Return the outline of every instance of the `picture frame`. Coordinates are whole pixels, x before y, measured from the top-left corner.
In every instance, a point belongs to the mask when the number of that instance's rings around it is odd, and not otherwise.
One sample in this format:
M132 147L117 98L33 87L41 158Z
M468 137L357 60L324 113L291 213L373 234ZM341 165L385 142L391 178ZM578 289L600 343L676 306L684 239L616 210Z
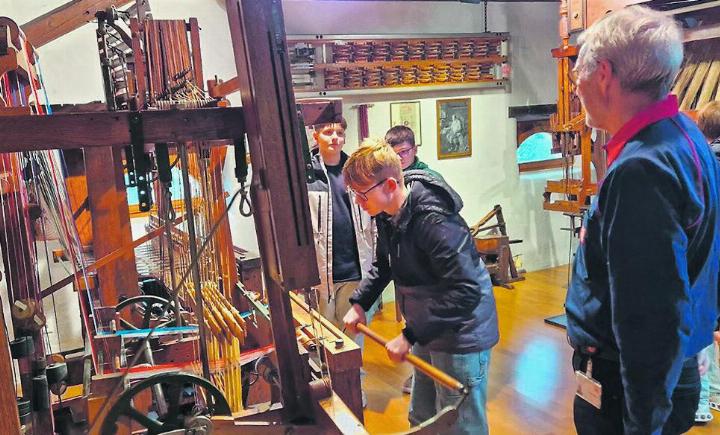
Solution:
M442 99L436 101L436 112L437 120L436 124L437 136L437 147L438 159L446 159L472 156L471 105L471 98L460 98L458 99Z
M412 101L410 102L402 102L390 103L390 126L393 127L399 125L405 126L411 129L415 135L416 145L420 146L422 137L421 128L420 105L420 101Z

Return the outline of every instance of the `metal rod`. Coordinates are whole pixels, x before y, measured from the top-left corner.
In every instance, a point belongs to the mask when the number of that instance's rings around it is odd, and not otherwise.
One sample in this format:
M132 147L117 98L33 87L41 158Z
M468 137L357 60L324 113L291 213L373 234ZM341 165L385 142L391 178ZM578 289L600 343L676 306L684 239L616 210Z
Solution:
M182 176L184 199L188 226L189 250L192 267L192 275L195 292L196 315L200 334L200 355L203 371L203 377L208 380L211 379L210 375L203 310L202 288L201 288L199 264L198 258L194 216L192 206L192 193L190 189L189 175L188 170L189 164L187 150L187 144L178 144L178 149L182 170L181 172Z

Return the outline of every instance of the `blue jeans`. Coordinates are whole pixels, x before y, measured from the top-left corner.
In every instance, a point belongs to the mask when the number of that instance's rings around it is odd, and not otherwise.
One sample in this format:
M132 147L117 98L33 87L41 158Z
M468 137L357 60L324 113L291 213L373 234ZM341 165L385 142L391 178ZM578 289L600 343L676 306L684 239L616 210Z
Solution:
M486 410L488 369L490 361L490 349L475 353L463 354L453 354L430 351L423 346L417 344L412 347L412 353L455 378L469 388L469 394L458 411L458 420L449 432L443 432L450 434L466 434L483 435L488 433ZM456 404L461 395L438 384L420 371L415 370L410 402L409 419L411 425L415 426L431 418L445 407Z

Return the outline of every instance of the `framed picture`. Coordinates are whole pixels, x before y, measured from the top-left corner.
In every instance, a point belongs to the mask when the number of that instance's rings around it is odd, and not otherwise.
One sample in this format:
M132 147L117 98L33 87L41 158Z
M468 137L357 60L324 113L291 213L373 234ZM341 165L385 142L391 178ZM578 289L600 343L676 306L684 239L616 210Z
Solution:
M437 100L436 104L437 112L437 143L438 159L444 159L471 156L471 102L470 98L463 98L461 99L453 99Z
M416 102L407 102L391 103L390 106L391 117L390 121L391 127L402 125L411 129L415 135L416 145L421 145L421 138L420 101Z

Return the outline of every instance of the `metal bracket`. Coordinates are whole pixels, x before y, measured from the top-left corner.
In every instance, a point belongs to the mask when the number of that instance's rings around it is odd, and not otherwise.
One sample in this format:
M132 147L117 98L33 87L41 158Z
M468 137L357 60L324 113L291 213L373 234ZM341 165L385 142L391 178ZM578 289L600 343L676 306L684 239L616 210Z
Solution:
M152 195L152 188L150 182L150 159L144 148L145 141L144 136L142 116L140 112L133 112L130 116L129 120L130 128L131 147L126 148L127 168L131 186L132 186L134 176L137 189L139 204L139 210L144 212L149 211L153 204ZM128 148L131 149L131 155L127 155Z
M305 123L301 105L297 103L296 109L298 120L299 131L300 136L302 152L305 164L305 176L307 184L313 183L316 179L311 160L312 158L305 128Z
M171 167L169 158L169 154L168 145L165 143L156 143L155 146L155 156L158 173L158 180L162 183L170 187L172 180Z

